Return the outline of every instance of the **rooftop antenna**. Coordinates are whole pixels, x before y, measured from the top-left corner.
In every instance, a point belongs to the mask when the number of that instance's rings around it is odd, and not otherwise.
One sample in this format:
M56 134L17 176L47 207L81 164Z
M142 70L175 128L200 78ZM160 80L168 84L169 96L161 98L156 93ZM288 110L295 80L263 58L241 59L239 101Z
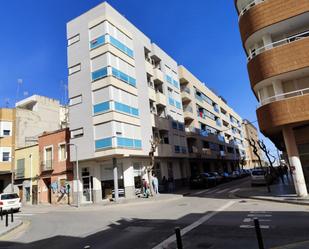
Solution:
M21 86L23 83L23 79L19 78L18 80L17 78L17 87L16 98L16 102L18 102L19 98L19 94Z

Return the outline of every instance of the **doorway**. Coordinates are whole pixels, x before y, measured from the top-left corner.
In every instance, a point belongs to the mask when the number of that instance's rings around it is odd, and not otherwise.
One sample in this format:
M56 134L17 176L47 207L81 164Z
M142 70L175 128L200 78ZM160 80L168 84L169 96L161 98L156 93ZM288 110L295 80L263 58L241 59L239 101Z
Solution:
M93 180L92 176L90 176L89 168L83 168L82 171L82 186L83 192L82 201L85 202L92 202L93 200Z

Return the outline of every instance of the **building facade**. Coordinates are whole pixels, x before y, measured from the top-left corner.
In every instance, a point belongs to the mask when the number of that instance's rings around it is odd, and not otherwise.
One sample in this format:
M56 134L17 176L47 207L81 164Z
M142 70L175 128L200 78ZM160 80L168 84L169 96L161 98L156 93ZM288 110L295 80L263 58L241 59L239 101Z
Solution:
M62 204L71 204L73 201L72 193L73 169L73 165L70 161L70 152L68 148L69 144L70 133L68 128L63 129L51 132L46 132L39 136L38 139L39 154L40 158L38 183L39 195L38 199L39 203Z
M245 141L244 140L246 155L245 162L245 167L248 168L254 168L264 166L264 158L263 153L259 146L258 147L257 141L259 140L258 131L256 127L249 121L245 119L243 121L243 129L244 133ZM260 163L258 158L253 151L253 149L247 140L248 139L252 141L252 139L255 141L258 155L259 155L261 161Z
M27 147L20 148L15 150L14 166L14 175L15 181L14 179L15 189L17 186L19 196L23 204L38 204L38 183L39 177L38 179L39 173L39 147L37 143L36 145L32 145Z
M15 109L1 108L0 111L0 192L12 192L12 186L11 184L12 180L12 169L14 166L14 162L13 157L14 159L15 141L15 123L16 125L15 118Z
M100 202L111 197L114 186L113 178L118 179L118 184L127 198L135 198L135 189L140 187L141 179L145 178L146 168L150 163L149 155L151 143L156 137L161 141L155 153L156 162L154 170L160 181L164 178L173 180L176 186L183 184L191 174L190 167L188 145L186 130L186 116L183 109L184 101L181 88L178 63L162 50L118 12L105 2L92 9L71 21L67 25L69 81L69 96L70 100L69 115L71 135L71 142L77 147L80 170L78 174L80 181L74 183L73 191L77 190L77 183L81 190L79 194L83 203L92 202ZM231 162L236 160L238 147L231 144L228 154L220 153L219 143L225 144L225 139L215 135L217 152L213 158L227 159L229 156ZM200 129L196 109L195 114L195 128ZM239 124L235 125L236 130L242 119L236 114L232 112ZM72 146L71 150L72 160L76 158L75 150ZM216 121L209 121L213 127L217 127ZM241 144L241 135L235 135Z
M242 118L234 111L229 107L224 99L218 96L199 80L183 66L179 66L179 72L182 103L184 112L185 128L187 140L189 155L191 175L195 175L197 173L213 171L226 172L230 172L238 168L240 159L245 157L245 153L242 126Z
M257 110L258 121L261 132L272 140L276 146L287 153L291 168L294 173L294 177L297 194L301 196L307 195L306 183L304 179L309 180L309 166L308 162L309 146L309 70L309 35L309 2L305 0L294 1L290 0L234 0L239 16L239 24L242 41L248 60L248 71L252 89L260 104Z

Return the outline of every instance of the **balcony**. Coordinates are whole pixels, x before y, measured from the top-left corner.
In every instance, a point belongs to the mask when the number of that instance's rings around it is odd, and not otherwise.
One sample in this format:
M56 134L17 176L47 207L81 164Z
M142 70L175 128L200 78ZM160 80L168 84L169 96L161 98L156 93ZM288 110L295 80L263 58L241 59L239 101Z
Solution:
M166 96L162 93L158 91L156 93L156 101L157 105L166 106L167 104Z
M191 102L192 96L191 98L190 92L184 91L182 91L181 94L182 101L183 103L187 103Z
M260 82L269 78L277 76L286 73L309 67L309 37L298 40L296 40L290 43L273 48L262 53L258 55L248 62L248 70L251 83L251 87L253 88Z
M53 161L51 160L47 160L42 162L41 163L41 169L42 173L44 171L52 171L53 169Z
M157 97L156 99L156 93L154 89L150 87L148 87L149 99L150 99L154 101L156 101Z
M190 121L194 120L195 116L194 118L193 109L191 106L187 106L183 109L184 115L184 119L188 121L192 120Z
M158 116L154 114L152 114L151 117L152 126L158 128L162 130L168 130L170 129L169 124L169 120L167 118L163 118Z
M301 123L308 122L309 118L309 111L308 107L309 99L309 94L305 94L300 96L287 98L266 104L262 106L257 109L257 115L259 122L259 126L262 132L267 135L270 135L278 130L282 126L292 124L296 124Z
M172 145L168 144L159 144L157 150L156 154L158 155L156 156L165 157L170 157L174 154Z
M265 1L252 7L243 13L243 14L239 21L240 30L243 42L244 44L248 38L254 33L264 28L280 22L291 18L307 12L309 11L309 0L297 0L297 4L295 0L272 0L270 1Z
M164 82L164 77L163 73L160 69L156 68L153 69L154 74L153 72L154 76L154 83L157 84L163 84Z
M153 71L153 66L146 58L145 62L146 72L152 76L153 76L154 72Z

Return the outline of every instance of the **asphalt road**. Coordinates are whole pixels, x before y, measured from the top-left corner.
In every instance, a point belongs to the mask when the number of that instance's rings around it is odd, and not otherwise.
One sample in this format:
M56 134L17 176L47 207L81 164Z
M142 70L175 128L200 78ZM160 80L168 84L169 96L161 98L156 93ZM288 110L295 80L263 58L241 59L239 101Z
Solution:
M265 248L270 248L300 241L309 240L308 229L309 207L278 203L238 199L231 196L245 187L250 187L246 178L205 190L197 190L184 198L174 199L169 201L122 204L114 206L104 206L87 207L80 210L72 209L54 210L50 208L35 209L27 208L18 214L16 218L26 220L25 225L11 234L1 237L0 248L62 249L67 248L81 249L88 245L92 249L147 249L176 248L175 239L173 235L175 227L179 226L182 230L184 248L238 248L253 249L258 248L253 223L253 217L259 217L261 224Z

